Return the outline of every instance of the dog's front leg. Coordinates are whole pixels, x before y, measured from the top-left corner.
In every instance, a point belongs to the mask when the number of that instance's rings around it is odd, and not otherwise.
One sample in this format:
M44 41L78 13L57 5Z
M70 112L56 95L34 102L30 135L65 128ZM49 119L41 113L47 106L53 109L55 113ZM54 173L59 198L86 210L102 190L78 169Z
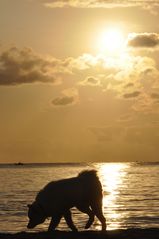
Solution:
M65 219L67 224L71 229L73 231L78 231L72 220L71 212L72 211L68 210L66 212L65 210L64 217Z
M55 230L55 229L58 225L62 217L62 215L55 215L57 216L53 216L51 219L50 226L49 224L48 231L50 232Z

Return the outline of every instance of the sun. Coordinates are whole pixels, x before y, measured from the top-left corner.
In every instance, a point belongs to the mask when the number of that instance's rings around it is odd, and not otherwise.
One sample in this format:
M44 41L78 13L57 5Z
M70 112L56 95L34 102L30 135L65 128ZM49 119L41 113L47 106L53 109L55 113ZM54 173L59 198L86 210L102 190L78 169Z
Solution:
M118 54L123 51L125 44L125 42L123 34L121 30L119 29L114 28L110 28L102 33L99 37L98 45L99 47L100 52L111 54Z

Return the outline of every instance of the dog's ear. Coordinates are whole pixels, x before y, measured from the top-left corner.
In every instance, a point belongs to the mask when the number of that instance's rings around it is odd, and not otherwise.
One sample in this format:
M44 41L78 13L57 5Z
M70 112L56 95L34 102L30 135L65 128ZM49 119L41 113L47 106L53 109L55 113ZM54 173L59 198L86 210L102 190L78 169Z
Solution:
M38 212L40 208L41 211L41 208L39 204L38 203L34 203L32 204L28 204L27 207L33 211Z

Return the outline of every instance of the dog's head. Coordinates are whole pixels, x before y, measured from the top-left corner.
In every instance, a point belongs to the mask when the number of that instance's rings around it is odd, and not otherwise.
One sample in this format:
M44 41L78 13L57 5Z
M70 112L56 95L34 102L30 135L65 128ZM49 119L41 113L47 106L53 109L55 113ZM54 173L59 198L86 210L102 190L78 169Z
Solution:
M43 223L45 221L46 217L46 216L41 206L35 202L33 204L29 204L27 205L28 207L28 212L29 222L27 226L27 228L31 229L38 225L39 224Z

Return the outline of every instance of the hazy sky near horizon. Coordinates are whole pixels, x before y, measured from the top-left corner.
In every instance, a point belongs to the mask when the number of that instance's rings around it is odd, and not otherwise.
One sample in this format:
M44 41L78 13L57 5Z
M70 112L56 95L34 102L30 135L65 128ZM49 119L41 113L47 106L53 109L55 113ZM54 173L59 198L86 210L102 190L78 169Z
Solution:
M147 0L110 1L102 0L0 0L0 137L0 162L60 162L71 161L75 162L84 161L159 161L159 156L159 29L159 1Z

